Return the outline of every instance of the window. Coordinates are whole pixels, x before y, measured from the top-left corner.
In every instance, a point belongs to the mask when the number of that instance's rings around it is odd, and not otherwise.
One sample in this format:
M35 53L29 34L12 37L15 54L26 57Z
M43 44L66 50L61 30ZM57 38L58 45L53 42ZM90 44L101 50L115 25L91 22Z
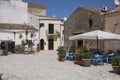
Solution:
M54 34L54 24L49 24L49 34Z
M92 27L93 25L93 20L91 19L89 19L89 26Z
M43 27L44 25L44 23L40 23L39 26L39 27Z

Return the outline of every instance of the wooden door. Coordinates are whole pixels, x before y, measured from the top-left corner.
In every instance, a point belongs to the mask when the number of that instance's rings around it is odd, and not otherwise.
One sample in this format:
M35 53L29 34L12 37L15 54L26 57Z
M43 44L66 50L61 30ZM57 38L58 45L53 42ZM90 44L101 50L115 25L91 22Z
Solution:
M42 38L40 41L40 49L43 50L44 50L44 40Z
M54 48L54 39L48 39L48 50L53 50Z

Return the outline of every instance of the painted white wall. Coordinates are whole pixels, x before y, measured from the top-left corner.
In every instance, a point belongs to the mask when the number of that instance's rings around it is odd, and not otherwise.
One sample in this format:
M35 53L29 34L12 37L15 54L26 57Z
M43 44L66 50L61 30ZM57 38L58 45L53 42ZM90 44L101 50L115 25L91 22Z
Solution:
M42 20L41 18L40 23L44 23L44 27L41 27L40 30L40 39L44 39L44 42L47 44L44 45L44 49L47 50L48 50L48 40L47 36L46 36L48 32L49 24L54 24L54 32L56 35L56 31L61 32L62 29L64 29L63 27L61 30L61 20L53 20L55 19L51 20L44 20L46 19ZM58 37L56 41L54 41L54 50L56 50L60 45L61 47L61 42L60 41L61 37Z
M28 23L33 25L36 29L39 29L39 16L32 15L30 12L29 15Z
M61 33L61 37L57 38L57 41L54 41L54 49L56 50L61 43L61 39L60 39L63 35L62 36L62 32L61 30L65 29L63 28L64 26L61 27L61 20L51 19L49 18L48 20L48 17L43 17L43 20L41 17L33 15L27 12L28 6L27 8L27 3L23 2L20 0L0 0L0 23L6 23L21 24L25 23L27 24L31 24L37 28L38 30L39 28L39 23L44 23L44 28L43 26L40 30L40 39L44 39L45 43L46 43L44 47L45 50L48 50L48 39L46 35L47 35L48 29L49 24L54 24L54 32L55 34L57 30L59 32ZM0 39L3 40L10 40L14 41L14 33L0 32L0 37L1 37ZM21 40L22 40L26 39L26 37L25 32L23 32L21 33L16 33L15 38L16 45L17 45L21 44ZM37 43L39 43L39 32L35 32L36 35L34 36L33 40L35 44L35 47L37 47ZM23 38L21 39L19 38L20 34L22 34ZM30 37L30 33L29 32L28 39L32 39ZM40 18L40 22L39 20Z
M64 28L64 21L61 22L60 31L60 46L64 46L64 32L63 34Z
M39 17L31 14L27 12L28 8L27 3L23 2L21 1L23 0L0 0L0 23L9 23L18 24L22 24L26 23L27 24L31 24L36 28L38 29L39 25ZM1 36L0 40L10 40L14 41L14 33L7 33L10 31L8 29L8 32L0 31L0 38ZM25 31L21 33L16 33L15 38L16 45L20 45L21 44L21 40L22 40L26 39ZM38 39L38 35L37 34L36 37L34 37L33 41L35 41L35 43ZM22 34L23 38L21 39L19 38L20 34ZM29 38L27 39L32 39L30 37L30 32L28 36ZM12 31L14 32L14 30ZM18 31L17 29L16 31Z
M28 23L28 18L27 7L27 3L23 2L20 0L3 0L1 1L0 2L0 23L15 23L13 24L18 23L19 24Z

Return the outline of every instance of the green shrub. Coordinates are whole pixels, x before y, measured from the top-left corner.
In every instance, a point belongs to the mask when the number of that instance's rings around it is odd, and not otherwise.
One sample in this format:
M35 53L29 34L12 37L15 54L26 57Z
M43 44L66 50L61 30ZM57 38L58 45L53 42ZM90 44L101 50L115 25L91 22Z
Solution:
M40 50L40 44L38 42L37 46L37 50Z
M86 51L83 55L83 58L86 59L90 59L92 55L92 54L89 50L87 53Z
M79 52L81 51L77 51L75 54L75 59L78 60L82 60L82 54Z
M66 48L63 46L59 46L61 47L58 47L57 51L59 52L57 53L59 57L65 57L66 55Z
M83 55L80 51L80 48L77 52L76 50L75 57L76 60L81 60Z
M73 46L71 46L69 52L71 53L75 53L75 47Z
M108 53L111 54L113 53L113 50L108 50Z
M110 63L114 66L120 66L120 56L116 56L116 58Z

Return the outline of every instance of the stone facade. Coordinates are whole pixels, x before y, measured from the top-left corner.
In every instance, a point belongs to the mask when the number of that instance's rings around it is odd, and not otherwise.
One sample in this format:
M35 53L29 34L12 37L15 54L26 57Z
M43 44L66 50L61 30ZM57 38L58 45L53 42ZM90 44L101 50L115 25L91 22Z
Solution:
M41 15L46 16L46 6L42 4L38 4L28 3L28 12L33 14L36 15Z
M75 46L77 47L78 42L76 41L70 41L69 38L70 36L83 33L86 32L87 32L95 30L102 30L115 33L120 34L120 27L119 29L120 23L119 24L120 18L120 11L118 11L120 6L118 6L112 10L108 11L106 11L102 9L95 8L83 7L79 7L74 11L72 15L70 15L70 16L65 23L65 32L64 30L65 38L65 43L66 47ZM106 50L110 49L115 50L119 49L120 45L119 44L118 45L119 41L100 41L99 48L102 49L108 49ZM96 41L88 41L84 40L82 46L84 45L85 46L89 48L96 48Z
M107 13L109 14L103 15L106 17L105 30L106 31L118 34L120 34L120 6L118 6L112 10ZM116 51L118 49L120 49L120 41L117 41L113 40L115 41L112 40L110 41L109 41L105 43L106 49L110 49Z
M74 13L73 11L73 13L67 20L64 25L65 25L65 32L64 30L65 34L65 44L68 48L73 45L75 45L75 41L70 41L69 38L70 36L83 33L86 32L98 29L104 29L100 26L103 26L103 20L100 15L100 9L91 8L85 7L78 7L75 11Z

